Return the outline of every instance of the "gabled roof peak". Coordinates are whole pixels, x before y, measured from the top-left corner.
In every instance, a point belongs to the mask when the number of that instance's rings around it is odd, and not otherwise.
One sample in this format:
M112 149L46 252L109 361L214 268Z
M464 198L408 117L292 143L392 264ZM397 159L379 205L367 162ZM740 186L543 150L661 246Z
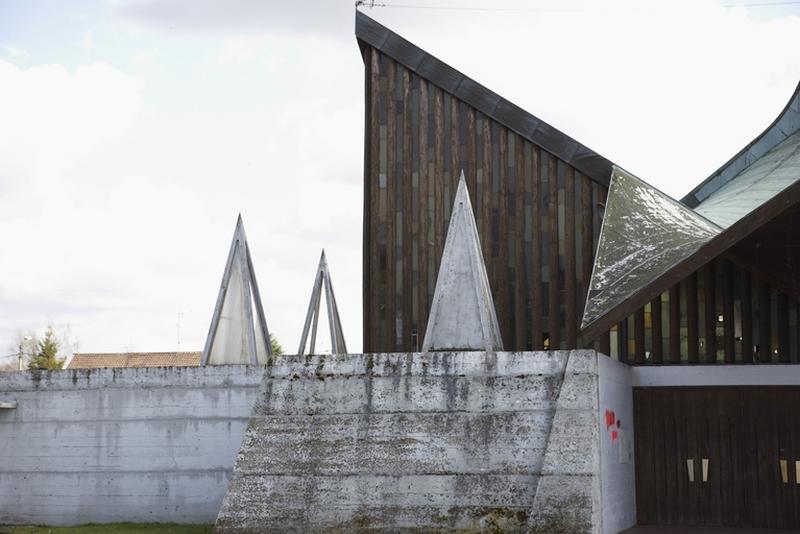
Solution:
M413 72L473 107L488 117L500 123L569 164L602 185L608 186L611 174L612 162L535 116L497 94L399 35L363 13L356 10L355 33L360 45L366 44L397 61Z

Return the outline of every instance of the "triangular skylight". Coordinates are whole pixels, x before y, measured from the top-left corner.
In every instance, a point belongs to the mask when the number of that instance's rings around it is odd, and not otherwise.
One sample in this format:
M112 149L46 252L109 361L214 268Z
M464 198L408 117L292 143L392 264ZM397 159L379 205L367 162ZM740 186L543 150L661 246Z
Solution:
M269 333L265 318L241 216L239 216L227 260L202 359L202 365L245 364L265 364L272 353Z

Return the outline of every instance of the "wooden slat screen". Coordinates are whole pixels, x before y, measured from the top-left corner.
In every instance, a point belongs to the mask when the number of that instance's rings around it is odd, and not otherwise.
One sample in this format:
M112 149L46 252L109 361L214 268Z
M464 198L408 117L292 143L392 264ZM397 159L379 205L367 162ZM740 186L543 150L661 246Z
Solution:
M800 302L771 286L729 259L717 258L659 297L662 301L666 299L658 326L654 322L657 314L652 312L655 301L631 315L628 320L619 324L626 325L632 320L637 330L633 343L636 364L681 363L800 363ZM630 347L625 351L621 350L623 329L619 326L612 330L612 335L620 335L620 344L612 347L609 355L621 361L630 359ZM640 343L650 339L654 344L657 335L663 336L662 355L654 345L640 347ZM643 313L645 317L643 329L641 318ZM651 321L646 319L650 309Z

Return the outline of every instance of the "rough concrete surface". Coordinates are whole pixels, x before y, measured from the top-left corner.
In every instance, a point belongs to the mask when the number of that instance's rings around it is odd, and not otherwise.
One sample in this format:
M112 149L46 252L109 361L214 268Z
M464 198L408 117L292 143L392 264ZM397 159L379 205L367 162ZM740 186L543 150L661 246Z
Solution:
M317 356L281 358L265 375L215 528L216 532L480 531L495 532L596 532L600 513L597 404L597 354L591 351L529 353L481 352Z
M0 411L0 524L43 524L58 525L128 521L149 522L211 523L217 515L265 368L258 366L222 366L201 368L90 369L41 372L0 373L0 401L15 401L18 408Z
M447 234L440 264L421 352L436 351L466 351L470 350L503 351L503 345L474 216L464 176L462 171L454 200Z

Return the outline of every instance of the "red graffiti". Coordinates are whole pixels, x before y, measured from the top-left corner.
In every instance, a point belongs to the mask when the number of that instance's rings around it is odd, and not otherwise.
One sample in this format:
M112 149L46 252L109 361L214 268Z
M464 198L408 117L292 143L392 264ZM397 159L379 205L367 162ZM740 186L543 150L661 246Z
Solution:
M605 413L605 417L606 427L607 429L613 425L615 424L616 418L615 414L614 412L610 410L606 410Z
M605 410L605 423L607 432L609 432L612 443L616 443L619 439L621 428L621 420L617 418L615 412L611 410Z

